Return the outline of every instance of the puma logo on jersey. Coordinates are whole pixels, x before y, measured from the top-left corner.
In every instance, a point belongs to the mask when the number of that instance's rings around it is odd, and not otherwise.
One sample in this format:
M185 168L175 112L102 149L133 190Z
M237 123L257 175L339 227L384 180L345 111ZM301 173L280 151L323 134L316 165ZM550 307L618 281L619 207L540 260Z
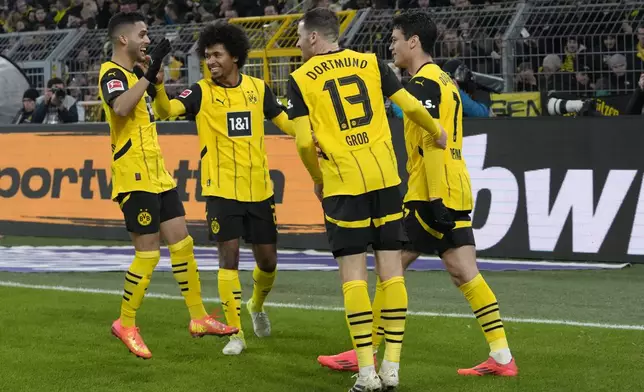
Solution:
M415 83L420 85L424 87L424 80L414 80Z
M225 104L225 100L221 100L217 98L215 100L223 105Z

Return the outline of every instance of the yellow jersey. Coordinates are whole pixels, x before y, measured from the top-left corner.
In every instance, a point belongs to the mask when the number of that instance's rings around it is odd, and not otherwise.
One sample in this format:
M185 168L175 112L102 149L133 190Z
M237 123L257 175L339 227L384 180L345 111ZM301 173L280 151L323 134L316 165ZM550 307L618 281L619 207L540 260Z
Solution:
M99 94L110 130L111 146L113 157L111 166L112 180L112 200L120 194L135 191L143 191L158 194L176 187L175 181L166 169L165 164L158 141L156 125L149 95L146 92L130 114L124 117L116 115L112 107L116 98L138 82L139 78L135 73L111 61L102 64L99 73Z
M388 66L377 59L375 54L365 54L346 49L314 56L290 75L288 97L289 119L308 115L314 135L318 142L322 157L320 164L324 185L324 196L364 194L376 190L399 185L400 181L389 125L387 120L383 96L390 96L403 87Z
M209 79L203 79L182 92L177 99L184 105L186 115L194 116L200 140L201 156L201 180L203 196L215 196L245 202L257 202L265 200L273 195L273 187L269 174L268 161L264 140L264 119L273 119L283 112L284 108L264 81L241 73L238 85L230 87L221 85Z
M431 63L425 63L408 83L406 88L428 111L441 125L447 133L447 146L445 150L444 167L439 196L443 199L443 203L449 208L460 211L470 211L473 207L473 202L470 178L462 152L463 135L462 120L462 108L459 90L457 86L449 76L438 65ZM423 152L428 143L432 143L431 139L425 131L404 115L404 128L406 149L408 158L406 168L409 175L407 192L403 201L429 201L429 194L426 174L423 161Z

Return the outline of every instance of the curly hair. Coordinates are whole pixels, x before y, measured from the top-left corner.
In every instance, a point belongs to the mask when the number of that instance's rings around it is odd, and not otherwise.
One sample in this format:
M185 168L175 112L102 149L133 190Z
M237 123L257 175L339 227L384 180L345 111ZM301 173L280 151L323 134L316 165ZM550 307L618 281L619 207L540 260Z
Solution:
M206 26L200 35L198 40L197 51L200 58L204 59L206 49L218 44L222 44L228 53L233 57L237 57L237 67L242 68L246 62L250 48L250 42L244 30L237 26L232 24L220 22Z

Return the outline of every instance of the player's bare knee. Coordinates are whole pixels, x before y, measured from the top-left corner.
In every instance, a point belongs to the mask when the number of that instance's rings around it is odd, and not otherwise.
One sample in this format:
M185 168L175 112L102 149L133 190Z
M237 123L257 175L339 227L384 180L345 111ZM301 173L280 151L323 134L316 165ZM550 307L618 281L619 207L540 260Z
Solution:
M272 244L266 245L253 245L253 251L256 262L260 270L266 272L272 272L276 270L277 264L277 256L276 245Z
M473 247L467 246L457 248L448 250L441 255L441 257L452 280L456 286L460 286L470 281L478 275L479 271L476 264L475 251Z
M362 280L366 281L368 277L366 266L366 253L360 253L362 254L357 254L342 256L336 258L338 262L340 275L343 283L344 283L356 280Z
M171 245L179 242L186 238L189 234L187 228L185 217L181 216L165 221L160 224L161 234L166 244Z
M403 270L407 270L410 265L420 256L420 252L407 251L403 251L402 254L402 266Z
M136 251L142 252L143 251L154 251L159 250L160 246L160 237L159 233L144 234L129 233Z
M219 256L219 267L224 269L237 270L239 266L239 244L238 240L232 240L224 242L218 244Z
M394 251L388 250L386 251L376 251L375 254L377 268L381 281L386 281L394 277L401 276L403 275L403 268L401 260L401 251Z

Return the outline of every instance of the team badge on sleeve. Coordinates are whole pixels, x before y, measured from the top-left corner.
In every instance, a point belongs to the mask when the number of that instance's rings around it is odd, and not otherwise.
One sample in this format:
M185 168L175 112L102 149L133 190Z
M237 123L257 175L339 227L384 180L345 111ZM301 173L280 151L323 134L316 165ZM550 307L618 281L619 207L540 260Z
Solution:
M180 98L184 98L184 99L188 97L192 92L193 91L189 89L185 89L179 96Z
M124 86L122 81L117 79L113 79L115 80L110 80L107 84L108 94L110 94L116 91L124 91Z

